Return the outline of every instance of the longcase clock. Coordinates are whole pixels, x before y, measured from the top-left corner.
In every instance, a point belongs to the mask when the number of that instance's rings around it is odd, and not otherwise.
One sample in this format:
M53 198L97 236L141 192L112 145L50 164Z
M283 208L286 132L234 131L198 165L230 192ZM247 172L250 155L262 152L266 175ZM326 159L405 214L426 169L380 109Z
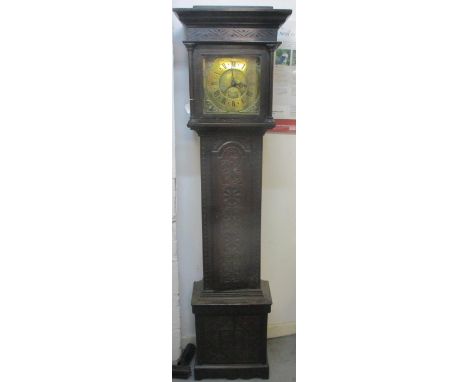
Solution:
M173 9L185 27L189 66L190 118L187 125L200 135L202 202L203 279L194 283L192 298L192 309L195 316L197 350L194 373L195 379L214 378L269 378L267 354L267 319L272 303L268 281L260 280L261 183L262 175L262 143L264 133L275 125L272 115L272 102L274 51L281 44L277 40L277 30L293 11L268 7L219 7L195 6L191 8Z

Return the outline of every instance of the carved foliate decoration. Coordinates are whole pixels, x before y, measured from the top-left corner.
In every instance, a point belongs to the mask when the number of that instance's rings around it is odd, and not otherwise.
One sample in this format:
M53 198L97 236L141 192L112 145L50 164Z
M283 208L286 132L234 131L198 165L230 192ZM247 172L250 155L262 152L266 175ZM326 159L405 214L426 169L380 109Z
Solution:
M207 289L222 290L242 288L258 288L260 278L260 211L259 207L260 199L255 196L259 194L261 187L261 155L258 150L261 146L261 136L222 134L212 136L201 135L202 178L203 260L205 278L204 282Z
M213 152L218 155L218 159L220 183L220 192L222 195L222 205L220 209L219 235L220 241L220 254L223 260L219 262L221 274L224 276L222 282L225 288L234 287L239 283L245 270L245 263L242 256L246 249L244 225L241 223L245 220L243 212L245 209L245 185L241 177L242 171L245 166L245 156L250 152L237 141L227 141L219 148Z
M201 350L198 355L200 361L207 360L214 364L221 364L228 361L241 363L246 361L262 363L266 361L263 342L263 325L267 318L262 315L247 315L235 316L225 315L223 316L203 316L198 319L198 325L201 332L201 336L206 342L198 345ZM216 328L215 332L212 328Z
M187 38L190 40L198 40L219 41L233 39L247 41L267 41L276 40L276 29L241 28L187 28Z

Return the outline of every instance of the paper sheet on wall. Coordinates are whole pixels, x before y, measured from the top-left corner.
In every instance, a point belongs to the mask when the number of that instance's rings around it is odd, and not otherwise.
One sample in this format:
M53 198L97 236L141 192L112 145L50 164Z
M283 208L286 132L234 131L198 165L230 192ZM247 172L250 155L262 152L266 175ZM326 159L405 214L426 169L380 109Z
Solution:
M278 40L283 42L275 53L274 77L273 100L273 116L277 123L276 127L270 131L276 132L281 131L295 131L296 121L296 46L295 23L290 23L285 27L281 28L278 33Z

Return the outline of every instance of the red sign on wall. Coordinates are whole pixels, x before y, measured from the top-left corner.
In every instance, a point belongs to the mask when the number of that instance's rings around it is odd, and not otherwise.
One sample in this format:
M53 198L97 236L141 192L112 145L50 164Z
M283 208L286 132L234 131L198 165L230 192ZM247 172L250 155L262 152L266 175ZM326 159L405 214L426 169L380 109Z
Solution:
M279 132L283 133L287 132L294 133L296 132L296 120L294 119L275 119L276 124L274 128L268 131L271 132Z

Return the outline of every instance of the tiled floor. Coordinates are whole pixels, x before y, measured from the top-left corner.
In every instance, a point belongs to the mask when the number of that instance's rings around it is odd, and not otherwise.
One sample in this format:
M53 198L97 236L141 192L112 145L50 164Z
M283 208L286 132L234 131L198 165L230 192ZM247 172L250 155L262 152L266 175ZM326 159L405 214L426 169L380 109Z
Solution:
M274 382L294 382L296 379L296 372L295 374L296 366L296 335L280 337L268 340L268 357L270 369L270 379L267 381ZM215 382L228 381L225 379L208 379L205 381ZM256 382L265 381L265 380L255 378L248 381ZM192 363L192 376L188 379L193 381L193 360ZM179 382L184 380L178 379L173 379L173 382Z

